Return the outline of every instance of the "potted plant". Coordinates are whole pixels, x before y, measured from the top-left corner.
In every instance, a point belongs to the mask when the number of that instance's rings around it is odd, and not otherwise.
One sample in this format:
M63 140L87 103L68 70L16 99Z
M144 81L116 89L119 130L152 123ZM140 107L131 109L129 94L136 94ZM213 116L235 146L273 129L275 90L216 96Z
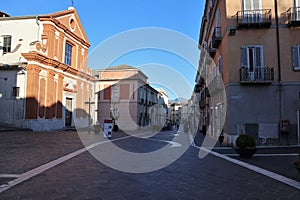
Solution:
M294 163L295 166L299 173L300 171L300 150L299 152L298 156L299 154L299 159L296 161Z
M240 157L247 158L251 158L256 152L256 144L255 139L250 135L246 134L242 134L240 135L239 135L236 141L236 147L235 149L237 153L238 153Z

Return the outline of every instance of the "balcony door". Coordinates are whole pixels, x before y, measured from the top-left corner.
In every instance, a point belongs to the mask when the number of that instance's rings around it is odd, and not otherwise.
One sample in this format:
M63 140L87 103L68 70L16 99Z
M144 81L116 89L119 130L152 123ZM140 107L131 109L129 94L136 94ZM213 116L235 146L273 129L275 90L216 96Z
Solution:
M262 0L243 0L242 3L242 22L245 23L258 23L262 22Z
M299 21L300 19L300 0L294 0L294 17L296 21Z
M241 48L241 67L246 67L247 69L247 75L248 79L252 81L257 80L264 80L264 72L263 53L263 46L261 45L254 45L252 46L245 46Z
M72 125L72 98L66 98L65 114L65 126L67 127Z

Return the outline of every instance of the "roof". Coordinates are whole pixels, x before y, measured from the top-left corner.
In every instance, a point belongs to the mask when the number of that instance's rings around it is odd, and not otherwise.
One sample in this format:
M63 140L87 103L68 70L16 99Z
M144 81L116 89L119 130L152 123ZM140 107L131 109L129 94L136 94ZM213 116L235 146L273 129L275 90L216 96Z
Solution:
M9 17L9 15L8 14L1 11L0 12L0 17Z
M10 16L8 15L4 17L0 17L0 21L12 20L33 19L38 19L41 21L50 21L54 23L57 26L61 28L69 34L73 36L81 42L88 47L90 46L89 42L81 23L78 15L76 11L73 7L69 7L68 10L64 10L47 14L42 14L27 16ZM75 30L70 31L70 19L72 18L73 19L76 26ZM72 14L74 17L70 17ZM2 13L4 12L0 12L0 14Z
M112 66L112 67L105 69L108 70L129 70L127 69L136 70L140 70L138 68L124 64L123 64L116 66Z

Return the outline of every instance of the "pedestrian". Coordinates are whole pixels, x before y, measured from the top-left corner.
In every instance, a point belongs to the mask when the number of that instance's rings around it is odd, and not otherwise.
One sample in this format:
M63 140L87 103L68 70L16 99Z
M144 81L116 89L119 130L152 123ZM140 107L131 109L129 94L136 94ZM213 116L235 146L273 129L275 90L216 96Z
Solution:
M222 132L219 136L218 141L219 139L220 146L222 146L222 144L224 140L223 130Z

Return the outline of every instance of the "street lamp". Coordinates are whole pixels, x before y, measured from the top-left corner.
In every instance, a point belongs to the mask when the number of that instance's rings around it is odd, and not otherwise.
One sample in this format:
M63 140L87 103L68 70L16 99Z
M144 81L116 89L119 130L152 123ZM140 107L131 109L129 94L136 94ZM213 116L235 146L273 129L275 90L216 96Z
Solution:
M86 105L87 103L89 107L88 114L88 119L89 117L88 122L88 127L90 127L91 123L91 114L90 116L91 110L91 105L95 104L95 102L91 102L91 98L90 97L88 102L85 102Z

